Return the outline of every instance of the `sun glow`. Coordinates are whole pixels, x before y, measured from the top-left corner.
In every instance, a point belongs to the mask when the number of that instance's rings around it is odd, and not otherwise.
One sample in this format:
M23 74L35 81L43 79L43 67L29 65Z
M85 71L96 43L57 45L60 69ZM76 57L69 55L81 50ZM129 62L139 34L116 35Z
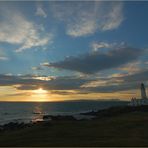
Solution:
M33 90L32 94L32 98L33 98L38 101L42 101L40 102L45 101L47 101L48 93L48 91L41 88L40 88L36 90Z
M36 90L34 90L35 95L36 94L42 95L47 94L47 91L41 88L40 88Z

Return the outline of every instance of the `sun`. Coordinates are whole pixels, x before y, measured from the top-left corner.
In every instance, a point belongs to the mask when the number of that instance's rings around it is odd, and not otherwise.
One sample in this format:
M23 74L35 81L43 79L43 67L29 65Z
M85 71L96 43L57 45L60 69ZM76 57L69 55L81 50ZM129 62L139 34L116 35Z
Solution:
M49 98L48 93L48 91L43 89L44 88L38 88L40 89L33 90L32 93L32 100L35 100L40 102L47 101L47 98Z
M36 94L39 94L41 95L44 94L42 95L47 94L47 91L41 88L40 88L36 90L34 90L35 95Z

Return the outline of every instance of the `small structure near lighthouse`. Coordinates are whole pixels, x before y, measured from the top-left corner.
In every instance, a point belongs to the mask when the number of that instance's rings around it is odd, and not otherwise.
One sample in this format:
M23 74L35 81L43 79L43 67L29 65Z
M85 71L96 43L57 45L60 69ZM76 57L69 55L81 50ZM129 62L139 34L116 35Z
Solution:
M130 103L128 104L131 106L135 106L144 105L148 105L148 99L146 93L145 87L143 83L141 83L141 98L140 99L132 98Z

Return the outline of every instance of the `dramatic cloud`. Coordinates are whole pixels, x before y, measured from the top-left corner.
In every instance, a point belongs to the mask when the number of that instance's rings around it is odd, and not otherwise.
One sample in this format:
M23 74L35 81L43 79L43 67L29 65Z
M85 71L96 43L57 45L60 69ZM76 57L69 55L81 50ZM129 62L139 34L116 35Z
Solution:
M28 75L22 76L4 75L0 75L0 85L3 86L14 86L18 89L23 90L27 90L38 89L39 87L43 87L44 89L51 90L66 90L77 89L82 85L87 82L92 80L93 79L89 79L82 77L54 77L56 78L51 77L35 76L26 76Z
M19 48L15 50L18 52L19 52L32 47L43 46L48 44L52 42L52 38L53 38L52 34L48 34L44 32L39 28L41 27L36 26L35 23L32 22L25 18L25 16L15 9L9 9L9 7L4 5L3 7L3 4L0 8L0 16L2 19L0 22L0 42L3 42L12 44L19 45Z
M142 49L138 49L129 47L124 47L122 48L112 49L106 52L100 51L93 52L88 54L77 56L79 57L71 57L67 58L62 61L46 64L45 66L57 68L63 69L76 71L84 73L89 74L95 73L100 71L109 69L114 68L116 68L120 66L128 63L135 60L140 56L143 51Z
M66 27L66 33L71 36L76 37L78 37L88 35L96 32L97 31L105 31L115 29L119 27L123 20L123 6L122 2L110 2L96 1L88 2L90 1L80 2L76 2L72 1L74 2L57 2L50 4L51 9L53 14L55 18L65 23Z
M39 85L45 83L43 80L37 79L36 80L36 76L21 76L7 75L0 74L0 85L2 86L17 85Z
M95 85L95 81L86 83L86 85L81 86L81 92L90 93L98 93L96 92L100 93L98 92L107 93L112 92L125 91L129 90L138 89L140 88L140 84L143 82L145 82L147 85L148 79L148 70L141 70L140 72L129 75L128 75L117 77L103 78L102 80L100 79L101 80L96 80L97 83L98 81L98 85L96 86L92 86ZM101 85L101 82L105 82L103 83Z
M46 90L48 90L52 93L55 93L63 95L74 94L79 94L100 93L112 93L120 91L125 91L130 90L139 89L140 84L141 82L145 82L145 84L148 84L148 70L142 70L137 73L132 74L128 75L119 75L107 77L84 77L73 76L55 77L51 77L27 75L22 76L4 75L0 75L0 86L12 86L19 90L35 90L41 87Z
M79 89L80 86L89 81L91 81L91 79L89 79L82 77L69 77L71 76L67 77L66 76L64 77L58 77L55 79L51 79L53 80L49 81L47 85L45 85L45 88L51 90L68 90Z

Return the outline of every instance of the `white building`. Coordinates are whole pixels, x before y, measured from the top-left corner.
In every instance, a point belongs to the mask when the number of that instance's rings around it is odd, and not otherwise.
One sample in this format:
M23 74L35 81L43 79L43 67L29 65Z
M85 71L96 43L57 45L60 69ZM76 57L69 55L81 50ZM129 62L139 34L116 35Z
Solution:
M146 92L145 87L143 83L141 83L141 99L132 98L130 104L128 105L135 106L144 105L148 105L148 99L146 95Z

